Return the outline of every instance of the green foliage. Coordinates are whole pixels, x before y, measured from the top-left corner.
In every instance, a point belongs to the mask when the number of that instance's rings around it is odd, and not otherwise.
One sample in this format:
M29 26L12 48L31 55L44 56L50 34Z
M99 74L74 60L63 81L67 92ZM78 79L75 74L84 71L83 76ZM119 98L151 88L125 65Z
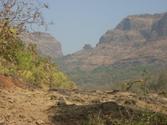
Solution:
M148 88L148 84L155 84L159 71L163 67L158 67L157 69L157 64L152 63L150 64L133 64L131 65L127 64L115 66L111 65L107 66L100 66L91 71L85 71L78 67L71 69L67 65L66 68L63 64L63 62L59 61L61 62L57 62L60 66L63 65L62 66L62 70L69 74L70 77L81 86L85 88L97 88L97 87L101 89L122 89L124 83L130 82L138 80L142 80L147 84L145 84ZM136 90L136 89L140 88L140 92L141 90L142 92L143 86L141 86L138 83L133 85L132 90L133 88L135 92Z
M51 61L46 58L43 58L38 55L35 50L35 46L33 45L25 46L20 39L15 36L15 34L12 35L14 36L6 37L1 37L5 35L0 35L0 74L10 75L16 77L17 77L30 84L41 87L54 87L67 88L71 88L75 87L75 85L65 74L60 71L59 70L55 64L51 63Z
M94 69L95 70L88 71L82 70L79 66L75 68L70 69L70 67L66 66L63 65L63 62L60 58L60 62L56 62L61 66L62 64L62 70L66 72L72 79L73 80L81 86L81 87L91 89L89 88L98 89L113 89L126 90L127 87L128 89L128 85L130 82L130 86L132 84L131 88L128 90L140 94L146 94L151 91L151 92L155 90L158 91L166 91L167 89L167 73L161 71L166 68L165 67L165 66L160 63L146 63L128 64L118 65L100 66ZM137 81L142 81L140 82L135 82Z

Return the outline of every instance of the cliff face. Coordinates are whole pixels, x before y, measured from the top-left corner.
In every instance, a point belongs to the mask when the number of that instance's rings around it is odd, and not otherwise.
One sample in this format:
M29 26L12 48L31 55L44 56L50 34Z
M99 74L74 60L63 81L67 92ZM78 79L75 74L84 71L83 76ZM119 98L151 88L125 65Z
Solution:
M167 13L163 15L161 19L156 22L152 27L152 33L156 35L157 38L157 36L160 37L166 37L167 35Z
M133 16L129 16L124 19L117 25L115 29L107 32L100 38L100 43L111 42L132 42L145 41L149 39L152 35L152 26L163 17L163 14L157 14L153 15L145 15Z
M71 55L69 55L60 59L61 65L63 70L70 74L73 74L71 75L74 79L80 80L80 77L76 76L74 72L75 69L80 70L86 72L91 72L96 73L93 71L102 66L108 66L113 67L113 65L117 65L117 63L124 62L123 60L126 60L126 64L128 64L128 60L132 60L136 63L136 59L141 64L150 64L151 60L156 60L157 65L158 64L166 64L167 60L167 13L162 13L164 14L156 14L152 15L148 14L144 15L139 15L129 16L124 19L112 30L107 31L100 39L98 43L95 48L89 49L83 49ZM87 82L87 78L83 81ZM106 72L103 74L107 74ZM91 77L90 75L89 78Z
M154 57L163 59L167 59L165 58L160 58L166 56L167 52L165 49L167 46L167 34L166 28L167 22L167 14L157 14L153 15L147 15L133 16L129 16L122 21L118 25L114 30L110 30L105 33L100 39L99 42L95 48L89 50L85 49L83 49L80 51L68 56L63 58L65 63L69 65L73 65L70 67L76 67L77 62L80 62L80 67L83 69L93 69L101 65L110 65L116 63L116 62L121 60L134 58L149 57Z
M31 43L36 44L37 48L37 50L41 55L51 57L53 59L63 56L63 55L60 42L57 41L54 37L47 33L37 32L33 32L35 33L26 33L24 34L22 39L27 43Z

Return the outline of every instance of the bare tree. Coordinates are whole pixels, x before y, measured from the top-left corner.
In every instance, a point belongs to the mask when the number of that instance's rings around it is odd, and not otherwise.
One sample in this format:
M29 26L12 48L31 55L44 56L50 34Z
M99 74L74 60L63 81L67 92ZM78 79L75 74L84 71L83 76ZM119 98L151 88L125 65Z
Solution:
M0 0L0 26L1 32L7 25L11 27L15 27L19 33L23 31L31 28L34 24L40 26L44 26L46 25L44 19L42 15L42 9L44 8L48 8L48 6L44 1L40 0Z
M22 32L26 32L30 30L32 26L36 25L40 26L44 26L45 24L45 22L42 15L42 9L44 8L48 8L47 4L43 2L45 1L43 0L0 0L0 56L4 56L2 57L12 62L14 61L15 53L19 47L20 41L20 34L22 34Z

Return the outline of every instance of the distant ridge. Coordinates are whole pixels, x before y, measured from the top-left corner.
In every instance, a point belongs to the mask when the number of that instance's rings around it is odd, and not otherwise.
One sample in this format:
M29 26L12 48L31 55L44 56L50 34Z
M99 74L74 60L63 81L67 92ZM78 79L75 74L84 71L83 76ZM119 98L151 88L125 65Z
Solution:
M62 48L61 47L61 43L58 41L52 36L48 33L40 32L34 32L30 33L24 33L22 36L23 41L25 41L27 43L31 43L36 44L38 52L42 55L45 56L50 57L54 60L59 57L63 56Z
M141 76L135 76L141 74L135 69L139 66L146 67L155 67L149 69L158 69L164 66L166 66L167 62L167 13L162 13L160 14L149 14L135 15L129 16L123 19L113 30L109 30L103 35L101 37L95 48L87 49L83 49L77 52L67 56L60 58L58 62L59 62L61 68L73 78L79 84L93 85L96 84L102 85L107 84L111 85L114 82L119 81L129 80L133 77L137 78ZM124 76L124 72L129 69L130 70L128 73L132 73L131 68L135 73L130 76ZM123 68L120 62L121 62L125 62L121 60L126 60L126 66L125 63ZM115 68L112 66L117 65L118 62L120 68ZM120 75L122 71L120 78L124 78L122 79L116 78L116 75ZM139 64L137 65L133 65L136 64L131 61L135 62L136 59ZM127 64L129 68L125 70ZM119 69L119 73L117 74L116 73ZM101 70L95 70L99 68ZM141 70L143 68L138 68ZM107 81L104 79L108 79ZM98 79L95 78L100 78Z

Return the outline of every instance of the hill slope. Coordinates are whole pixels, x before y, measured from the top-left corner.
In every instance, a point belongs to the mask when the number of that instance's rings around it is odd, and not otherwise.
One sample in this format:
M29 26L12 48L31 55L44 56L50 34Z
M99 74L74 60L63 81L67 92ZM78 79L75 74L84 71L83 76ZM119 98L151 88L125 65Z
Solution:
M61 43L54 38L54 37L47 33L41 32L34 32L32 33L25 33L21 35L23 36L21 36L23 41L29 44L32 43L32 44L36 44L37 49L39 53L40 54L46 57L51 57L51 59L53 59L63 56L62 48L61 47Z
M97 83L100 86L107 85L111 86L112 83L117 82L122 82L127 80L140 79L142 73L144 69L148 70L150 72L155 71L155 72L159 71L166 66L167 58L167 30L166 32L167 26L167 13L158 14L150 15L151 14L129 16L124 19L112 30L107 31L100 39L98 43L95 48L83 49L75 53L66 56L60 59L58 62L61 68L66 72L79 84L87 86L88 85L96 87Z

